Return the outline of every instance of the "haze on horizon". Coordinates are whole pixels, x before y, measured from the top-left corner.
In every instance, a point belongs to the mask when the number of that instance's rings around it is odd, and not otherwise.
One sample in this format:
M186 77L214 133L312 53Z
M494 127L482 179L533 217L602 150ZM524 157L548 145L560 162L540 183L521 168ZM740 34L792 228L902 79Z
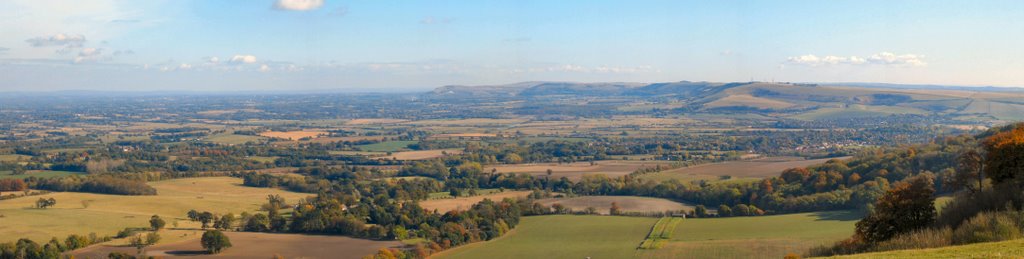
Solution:
M914 84L1024 86L1024 19L1024 1L495 1L352 1L318 0L215 1L13 0L0 3L0 92L71 90L118 91L268 91L313 90L390 91L423 90L443 85L490 85L525 81L628 82L709 81L872 82Z

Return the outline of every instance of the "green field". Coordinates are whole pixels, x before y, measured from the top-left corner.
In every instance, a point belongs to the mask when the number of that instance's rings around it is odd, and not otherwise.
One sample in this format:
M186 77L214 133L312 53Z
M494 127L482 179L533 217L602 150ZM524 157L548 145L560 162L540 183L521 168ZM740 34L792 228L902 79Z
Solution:
M822 212L752 217L686 219L677 227L670 241L662 248L654 250L643 250L638 254L643 258L782 258L788 253L804 254L810 247L830 243L852 236L855 222L861 218L860 214L848 211L833 211L831 212Z
M86 174L82 172L59 171L43 170L30 170L24 174L18 175L12 175L10 171L0 171L0 178L6 178L23 179L32 176L43 178L61 177L76 174Z
M69 234L88 234L93 232L99 235L114 235L117 231L127 227L140 227L147 226L149 217L155 214L162 215L171 227L174 220L184 218L188 210L193 209L218 213L240 213L244 211L255 211L264 202L268 194L279 194L291 203L310 195L274 189L247 187L241 186L241 179L226 177L176 179L149 183L159 192L157 196L130 196L64 192L0 201L0 242L13 241L23 237L43 242L54 236L62 238ZM53 197L57 202L56 207L45 209L32 208L36 199Z
M27 161L33 157L31 156L15 154L8 154L6 155L0 155L0 162L13 162L21 160L22 161Z
M1007 241L983 243L927 249L921 249L905 250L871 253L859 254L846 256L830 257L833 258L849 258L853 259L868 258L891 258L895 259L914 258L1024 258L1024 239L1019 239Z
M363 151L378 152L392 152L404 150L407 150L409 145L418 143L418 141L385 141L387 142L374 143L376 144L361 145L355 146Z
M833 119L846 118L872 117L887 116L893 114L927 114L927 112L916 108L908 107L886 106L851 105L844 108L823 108L792 116L792 118L803 120Z
M640 249L655 249L663 247L666 242L671 239L676 228L679 223L684 219L680 217L661 217L652 228L646 239L639 246Z
M521 223L511 232L495 240L467 245L450 250L437 255L431 258L485 258L489 259L512 258L629 258L634 256L637 247L650 231L657 218L606 216L551 215L524 217Z
M267 139L266 137L258 136L245 135L229 134L220 134L216 135L213 135L205 138L205 141L210 142L224 144L236 145L243 144L249 142L258 142L263 141Z

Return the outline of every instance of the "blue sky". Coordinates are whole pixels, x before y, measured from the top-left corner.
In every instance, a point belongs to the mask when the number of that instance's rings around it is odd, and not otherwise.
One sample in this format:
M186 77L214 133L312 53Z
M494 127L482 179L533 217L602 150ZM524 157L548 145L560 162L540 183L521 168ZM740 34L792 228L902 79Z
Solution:
M196 90L200 91L311 90L390 91L424 90L447 84L478 85L544 80L589 82L600 81L656 82L675 81L723 81L868 82L968 85L1024 86L1024 18L1024 2L1018 1L467 1L386 1L284 0L212 1L10 0L0 2L0 91L93 90Z

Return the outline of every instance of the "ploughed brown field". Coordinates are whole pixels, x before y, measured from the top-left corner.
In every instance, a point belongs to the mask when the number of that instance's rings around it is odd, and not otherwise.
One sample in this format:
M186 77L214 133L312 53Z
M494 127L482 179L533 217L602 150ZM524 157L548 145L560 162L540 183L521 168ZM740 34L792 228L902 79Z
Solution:
M550 206L557 203L575 211L584 211L589 207L594 207L599 214L608 215L611 207L611 203L614 202L621 208L623 212L664 212L670 210L675 211L684 210L693 210L694 206L665 199L657 198L630 196L580 196L582 197L562 198L551 198L538 200L542 205Z
M525 173L537 176L545 176L548 169L552 170L552 178L557 179L561 177L566 177L573 181L578 180L585 175L602 174L611 177L627 175L641 168L650 167L654 167L659 164L666 165L672 163L668 161L634 161L609 160L605 161L597 161L592 165L588 162L565 163L561 164L555 163L544 163L522 164L490 166L484 169L488 172L495 168L500 173Z
M485 199L490 199L494 201L499 201L505 198L511 198L524 197L530 194L532 191L508 191L504 192L482 195L468 197L464 197L444 199L427 200L419 203L420 206L430 211L436 210L441 213L453 210L465 210Z
M218 254L207 254L200 245L200 239L196 238L148 247L145 251L146 255L161 258L270 258L275 254L287 258L322 258L357 259L376 252L379 248L390 247L400 247L403 243L396 241L377 241L338 236L332 236L289 234L256 233L250 232L225 232L233 246ZM77 258L106 258L110 252L119 252L135 255L137 251L134 247L124 246L109 246L101 244L73 251L69 254Z
M799 157L772 157L742 161L732 161L719 163L705 164L663 171L658 174L672 174L702 176L728 176L746 178L764 178L777 176L786 169L800 167L805 167L824 163L832 159L847 159L850 157L845 157L818 159L807 160Z

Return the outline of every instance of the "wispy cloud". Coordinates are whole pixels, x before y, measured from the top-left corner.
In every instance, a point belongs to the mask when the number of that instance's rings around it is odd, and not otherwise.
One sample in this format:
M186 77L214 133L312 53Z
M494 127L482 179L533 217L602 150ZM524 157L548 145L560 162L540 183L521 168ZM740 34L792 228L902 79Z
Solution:
M786 63L795 65L814 66L845 65L886 65L909 66L925 66L928 64L924 59L924 55L908 54L904 54L900 55L889 52L882 52L865 57L853 56L839 56L829 55L821 57L811 54L791 57L787 58Z
M56 35L48 36L43 36L31 38L26 40L31 46L36 47L50 47L54 46L65 47L69 47L73 48L82 47L86 41L85 36L80 34L67 34L61 33Z
M323 0L277 0L273 6L273 8L278 10L301 11L309 11L318 9L323 6L324 2Z
M257 62L257 60L255 56L251 55L234 55L230 60L231 63L242 64L242 63L247 64L252 64Z

